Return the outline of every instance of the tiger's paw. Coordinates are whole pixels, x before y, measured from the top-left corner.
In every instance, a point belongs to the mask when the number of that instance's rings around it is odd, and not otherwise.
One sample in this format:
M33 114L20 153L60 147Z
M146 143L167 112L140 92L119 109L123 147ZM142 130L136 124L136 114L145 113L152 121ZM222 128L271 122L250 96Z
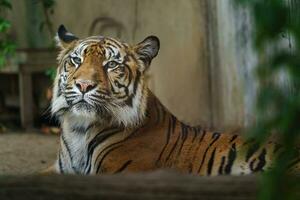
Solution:
M51 165L51 166L45 169L42 170L37 174L45 176L50 175L57 174L55 167L55 165Z

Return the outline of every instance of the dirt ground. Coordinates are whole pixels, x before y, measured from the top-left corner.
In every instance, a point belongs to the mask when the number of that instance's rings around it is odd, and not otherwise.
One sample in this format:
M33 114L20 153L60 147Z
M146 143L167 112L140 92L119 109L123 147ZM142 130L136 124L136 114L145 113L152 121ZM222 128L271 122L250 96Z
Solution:
M45 135L41 133L0 133L0 175L23 174L29 174L36 173L46 168L52 164L56 158L56 154L58 146L59 137L54 135Z

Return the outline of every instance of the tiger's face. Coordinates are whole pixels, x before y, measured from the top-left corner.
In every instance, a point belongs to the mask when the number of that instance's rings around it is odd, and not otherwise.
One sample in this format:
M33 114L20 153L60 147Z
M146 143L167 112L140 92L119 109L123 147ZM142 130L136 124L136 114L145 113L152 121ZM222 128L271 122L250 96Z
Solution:
M145 72L149 66L153 58L157 55L159 48L159 41L157 37L153 36L148 37L142 42L136 45L130 45L111 38L107 38L100 36L94 36L83 39L79 39L67 31L63 25L58 28L57 40L61 51L58 57L59 64L53 90L52 109L52 114L60 116L69 115L84 120L95 121L99 121L103 120L130 125L138 124L143 119L145 112L147 93L147 87L145 81Z

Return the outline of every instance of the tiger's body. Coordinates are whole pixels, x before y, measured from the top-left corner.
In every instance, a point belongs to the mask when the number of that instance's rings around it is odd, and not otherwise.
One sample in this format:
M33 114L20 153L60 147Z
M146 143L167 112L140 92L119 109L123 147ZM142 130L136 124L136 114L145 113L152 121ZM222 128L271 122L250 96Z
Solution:
M126 171L134 172L149 171L162 168L202 175L235 174L246 174L265 169L269 166L270 160L276 150L271 143L268 147L260 148L246 152L241 151L241 147L249 148L251 143L246 144L242 142L240 136L236 135L207 131L200 128L187 126L179 121L163 107L155 97L151 94L148 101L148 113L143 124L141 126L133 128L117 127L90 125L83 127L72 123L73 119L67 120L63 123L63 130L73 130L68 132L63 132L61 139L61 149L57 165L58 171L62 173L96 174L99 173L114 173Z
M69 33L61 26L58 31L59 41L62 50L58 58L59 66L54 86L54 94L52 104L52 113L58 116L61 122L62 132L58 157L54 170L59 173L67 173L88 174L151 171L157 169L173 169L181 172L202 175L213 175L228 174L237 175L266 170L271 167L271 161L281 147L271 142L261 146L253 145L254 141L243 141L240 135L215 132L196 127L190 127L181 122L167 110L151 92L147 86L144 73L150 65L152 59L157 55L159 47L159 40L153 36L147 38L136 46L131 46L110 38L98 37L92 37L82 40ZM299 169L299 161L294 167Z

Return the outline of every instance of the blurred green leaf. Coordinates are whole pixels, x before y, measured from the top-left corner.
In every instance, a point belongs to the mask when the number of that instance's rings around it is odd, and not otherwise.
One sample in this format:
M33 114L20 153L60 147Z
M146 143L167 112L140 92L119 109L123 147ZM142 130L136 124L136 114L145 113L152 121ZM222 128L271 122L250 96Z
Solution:
M48 8L52 8L55 4L55 0L41 0L42 3L44 7L48 9Z
M299 17L300 13L293 13L291 5L293 1L273 0L235 0L239 5L246 6L251 10L254 23L255 46L260 56L260 62L256 69L257 80L261 86L257 95L257 122L250 132L252 137L261 143L267 140L271 134L276 134L282 146L281 154L274 160L274 166L271 171L264 174L261 181L259 199L286 199L298 199L296 191L300 189L299 184L295 184L292 177L288 176L286 172L289 170L289 165L295 157L295 154L299 160L299 153L296 152L296 144L300 136L300 37L300 21ZM288 85L283 85L278 75L284 71L288 80ZM289 41L289 49L285 46L281 45L283 40ZM298 6L296 10L300 10L300 4L293 4L293 6Z
M3 18L0 18L0 32L4 32L8 30L11 26L10 22Z
M0 0L0 7L6 7L4 8L12 9L12 5L10 0Z
M46 75L50 77L51 80L54 80L56 76L56 67L53 67L47 70L46 71Z

